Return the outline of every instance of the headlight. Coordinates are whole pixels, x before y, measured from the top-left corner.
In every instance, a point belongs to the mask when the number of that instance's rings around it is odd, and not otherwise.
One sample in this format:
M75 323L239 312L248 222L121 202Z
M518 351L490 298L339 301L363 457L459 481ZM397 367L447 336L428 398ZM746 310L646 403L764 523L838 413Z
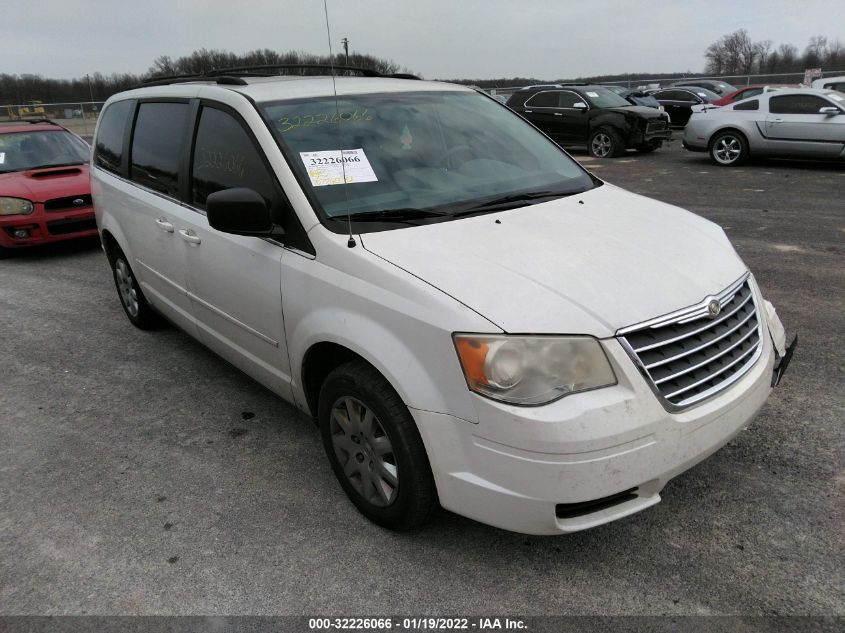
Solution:
M32 203L28 200L10 197L0 197L0 215L28 215L32 213L34 208Z
M616 384L616 377L600 344L593 338L585 336L523 336L455 334L454 341L467 383L471 390L495 400L518 405L536 405L549 403L568 394Z

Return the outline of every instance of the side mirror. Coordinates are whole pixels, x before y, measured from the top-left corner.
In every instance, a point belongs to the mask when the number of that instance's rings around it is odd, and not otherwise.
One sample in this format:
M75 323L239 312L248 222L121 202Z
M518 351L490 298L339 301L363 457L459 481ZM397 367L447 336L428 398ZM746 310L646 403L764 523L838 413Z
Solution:
M842 112L839 108L832 106L824 107L819 109L819 114L824 114L830 116L839 114Z
M572 106L576 109L581 110L586 110L588 107L586 103L582 102L577 102Z
M266 237L284 235L284 230L272 222L269 209L263 197L254 190L247 188L233 188L216 192L209 195L206 201L206 211L209 224L213 229L226 233L247 236Z

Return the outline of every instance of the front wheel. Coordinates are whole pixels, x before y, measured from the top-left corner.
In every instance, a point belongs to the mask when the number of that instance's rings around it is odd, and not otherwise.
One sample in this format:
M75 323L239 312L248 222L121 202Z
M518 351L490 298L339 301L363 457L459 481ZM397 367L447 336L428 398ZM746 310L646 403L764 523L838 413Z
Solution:
M384 378L366 362L359 360L341 365L329 374L321 389L318 406L318 416L324 447L335 475L349 498L361 513L375 523L392 530L404 530L419 526L427 520L437 505L436 489L424 446L415 423L403 401Z
M625 145L618 133L609 128L599 128L590 135L588 142L588 150L590 155L599 158L610 158L619 156L625 152Z
M148 303L123 252L116 246L115 251L110 258L114 281L124 311L132 324L141 329L153 329L161 324L161 319Z
M710 155L713 162L718 165L725 166L731 166L739 164L746 160L749 154L747 141L743 135L739 133L731 131L726 131L716 135L711 142L710 147Z

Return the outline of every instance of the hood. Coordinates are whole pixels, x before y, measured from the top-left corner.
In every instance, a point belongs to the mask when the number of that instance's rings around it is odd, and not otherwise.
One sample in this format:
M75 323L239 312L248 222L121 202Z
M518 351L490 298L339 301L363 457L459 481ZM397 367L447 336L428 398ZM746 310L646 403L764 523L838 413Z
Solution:
M36 202L42 203L50 199L90 193L89 168L87 164L23 171L0 174L0 195L27 199Z
M410 228L361 235L364 248L423 280L481 314L506 332L590 334L599 337L612 336L618 329L689 306L724 288L747 270L719 226L689 212L606 184L589 192L524 208Z

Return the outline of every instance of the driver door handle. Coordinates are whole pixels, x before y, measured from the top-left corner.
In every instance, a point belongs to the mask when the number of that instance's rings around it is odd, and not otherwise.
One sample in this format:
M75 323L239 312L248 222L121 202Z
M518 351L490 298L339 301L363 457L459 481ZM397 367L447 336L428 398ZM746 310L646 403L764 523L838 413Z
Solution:
M185 241L194 244L200 244L201 240L192 230L186 229L181 229L178 231L181 238Z
M160 218L155 220L156 225L165 232L172 233L174 232L174 225L163 218Z

